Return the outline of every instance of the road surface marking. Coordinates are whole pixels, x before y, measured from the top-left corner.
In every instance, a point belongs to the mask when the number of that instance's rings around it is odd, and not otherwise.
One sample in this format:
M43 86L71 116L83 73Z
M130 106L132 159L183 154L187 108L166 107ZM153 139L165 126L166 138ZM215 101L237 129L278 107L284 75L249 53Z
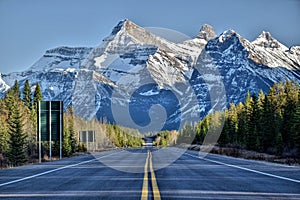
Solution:
M153 199L155 200L159 200L161 199L160 195L160 191L159 191L156 179L154 170L153 169L152 158L152 154L150 150L148 150L147 156L144 168L144 176L142 192L141 200L148 200L148 196L149 192L148 191L149 187L148 186L148 161L149 163L149 170L151 174L151 179L152 189Z
M80 165L92 162L93 161L97 160L101 158L107 157L114 154L124 151L124 150L116 152L106 155L102 156L101 156L97 158L91 160L85 161L78 163L58 168L44 172L30 176L15 180L0 184L0 188L2 186L4 186L16 183L30 179L38 177L44 175L52 173L58 171L68 168L74 167Z
M152 158L152 154L150 150L150 171L151 173L152 187L154 200L159 200L161 199L160 195L160 191L159 191L156 179L154 169L153 171Z
M141 200L148 200L148 163L149 157L150 153L149 155L149 149L147 155L147 156L144 167L144 177L143 182L142 193Z
M239 169L247 171L252 172L263 175L284 180L291 181L291 182L300 183L300 180L293 179L285 177L272 174L263 172L256 170L251 169L239 166L225 163L218 161L213 160L205 158L204 158L187 153L183 153L192 157L193 157L207 161L212 162L218 164L224 165L230 167Z

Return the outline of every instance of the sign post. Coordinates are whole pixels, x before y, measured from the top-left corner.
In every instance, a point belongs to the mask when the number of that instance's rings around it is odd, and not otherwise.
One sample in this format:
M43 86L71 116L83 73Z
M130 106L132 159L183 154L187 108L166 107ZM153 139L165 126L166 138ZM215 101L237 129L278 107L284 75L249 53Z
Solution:
M41 115L40 104L40 100L38 103L38 140L39 156L39 163L41 163L41 125L40 120L41 122L40 118L41 120Z
M52 134L51 127L52 123L51 125L52 120L51 113L52 113L51 106L51 100L49 103L49 120L50 118L49 127L49 158L51 162L52 160L52 136L51 138Z
M63 115L62 111L63 107L62 101L60 101L60 117L61 121L60 126L59 136L60 142L60 151L59 149L60 155L60 159L62 159L62 137L63 123Z

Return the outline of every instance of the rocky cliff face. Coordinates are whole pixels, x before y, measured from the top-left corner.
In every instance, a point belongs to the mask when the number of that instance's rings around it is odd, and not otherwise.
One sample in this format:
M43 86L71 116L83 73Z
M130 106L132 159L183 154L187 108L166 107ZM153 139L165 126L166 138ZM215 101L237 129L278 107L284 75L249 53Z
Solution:
M218 36L210 25L203 25L196 38L179 43L174 43L160 37L156 36L128 20L124 20L118 23L109 36L103 40L101 44L94 48L77 48L61 47L47 51L41 59L25 72L2 75L0 81L0 91L3 96L8 87L12 85L15 79L19 80L21 86L28 78L33 85L37 82L41 84L45 100L63 100L66 107L72 105L76 114L88 119L95 117L139 129L143 131L152 131L164 129L179 129L186 121L197 121L202 117L213 110L225 108L229 103L243 101L247 92L257 92L261 89L266 92L273 83L290 79L300 82L300 46L288 48L272 37L270 33L264 32L253 42L248 41L232 30L228 30Z

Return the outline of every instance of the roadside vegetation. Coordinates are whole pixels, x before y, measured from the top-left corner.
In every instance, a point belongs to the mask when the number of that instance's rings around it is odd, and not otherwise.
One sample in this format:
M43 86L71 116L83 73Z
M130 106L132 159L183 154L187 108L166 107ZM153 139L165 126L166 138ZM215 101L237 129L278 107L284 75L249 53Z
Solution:
M37 109L38 101L42 101L43 97L40 86L38 82L34 87L30 87L29 81L26 81L21 94L18 82L16 80L14 86L9 89L3 99L0 99L0 168L19 166L28 163L33 163L38 162L37 125ZM95 138L96 143L91 144L93 148L93 151L102 150L106 148L125 147L139 147L142 143L142 138L138 131L116 125L101 123L97 120L84 121L84 119L74 116L73 108L69 107L64 113L63 128L63 137L62 148L64 157L68 157L78 153L79 152L86 152L88 143L80 142L79 131L86 130L92 130L96 131ZM42 144L42 160L47 162L49 153L49 142L44 141ZM52 155L55 160L59 157L59 142L54 141L52 147Z
M218 130L223 125L222 131L217 144L212 150L212 152L227 155L255 159L275 161L289 163L299 162L300 156L300 88L297 82L287 80L273 85L266 95L261 90L259 94L252 94L248 93L244 103L230 104L229 108L222 112L217 112L210 114L196 124L190 125L186 124L176 135L176 139L171 139L173 142L168 145L177 145L185 143L192 144L189 148L199 150L199 145L203 143L205 137L210 130ZM166 132L161 133L167 141L171 136Z
M248 93L245 102L236 104L230 104L229 108L221 112L217 112L210 114L195 124L186 124L180 131L162 131L158 133L147 134L152 137L155 136L154 145L162 147L163 146L182 145L191 149L199 150L207 134L213 134L214 130L222 130L217 145L212 149L212 153L222 154L232 156L288 163L299 163L300 157L300 87L297 82L286 80L287 82L275 84L271 87L269 92L265 95L262 91L258 94L252 94ZM38 83L32 88L27 80L21 94L17 80L13 87L7 91L5 98L0 99L0 167L5 167L18 166L27 163L34 163L38 161L37 140L37 102L43 100L41 89ZM139 147L143 144L142 135L136 130L123 127L118 125L101 122L95 119L88 121L74 115L73 107L70 107L64 111L63 134L63 156L68 157L82 152L91 151L97 151L109 148L122 147ZM92 144L80 141L79 131L95 130L95 142ZM44 161L48 161L49 149L49 142L42 142L42 157ZM59 142L53 142L52 149L52 153L55 160L59 155Z
M221 112L215 112L208 115L197 123L193 124L185 124L181 130L177 131L162 131L157 134L154 143L155 146L177 146L199 151L204 139L209 134L214 134L221 130L221 134L217 142L213 147L205 146L201 147L201 152L208 148L213 153L249 159L263 160L291 164L296 163L300 163L300 87L297 82L286 80L285 83L281 82L272 86L266 95L261 91L257 94L247 94L245 102L241 102L236 105L231 103L228 109Z

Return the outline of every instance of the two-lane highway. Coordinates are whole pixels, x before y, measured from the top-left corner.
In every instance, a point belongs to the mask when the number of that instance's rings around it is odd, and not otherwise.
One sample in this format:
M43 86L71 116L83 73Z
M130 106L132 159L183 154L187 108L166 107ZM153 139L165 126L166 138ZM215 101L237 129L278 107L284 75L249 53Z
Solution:
M23 199L27 198L46 199L120 199L120 197L124 197L128 199L140 199L141 195L141 185L144 176L143 173L135 173L120 171L120 170L129 168L133 171L142 171L147 154L147 150L135 150L142 153L132 153L125 151L118 150L99 153L92 155L76 157L59 161L37 165L28 166L5 170L0 171L0 198L18 198ZM105 161L104 163L110 162L108 166L100 161ZM119 169L113 169L117 167Z
M161 195L163 199L181 199L185 198L209 199L300 199L300 167L285 166L271 163L247 160L217 155L209 154L205 157L199 157L198 152L191 151L181 152L184 150L168 148L165 152L153 153L154 163L163 163L163 158L173 153L182 152L182 156L177 160L167 167L155 171Z
M199 199L300 199L300 167L293 167L263 162L253 161L209 154L203 158L193 151L186 151L176 148L165 148L159 149L146 148L142 149L130 149L101 152L90 155L80 156L53 162L19 167L0 171L0 198L19 199L33 198L38 199L121 199Z

